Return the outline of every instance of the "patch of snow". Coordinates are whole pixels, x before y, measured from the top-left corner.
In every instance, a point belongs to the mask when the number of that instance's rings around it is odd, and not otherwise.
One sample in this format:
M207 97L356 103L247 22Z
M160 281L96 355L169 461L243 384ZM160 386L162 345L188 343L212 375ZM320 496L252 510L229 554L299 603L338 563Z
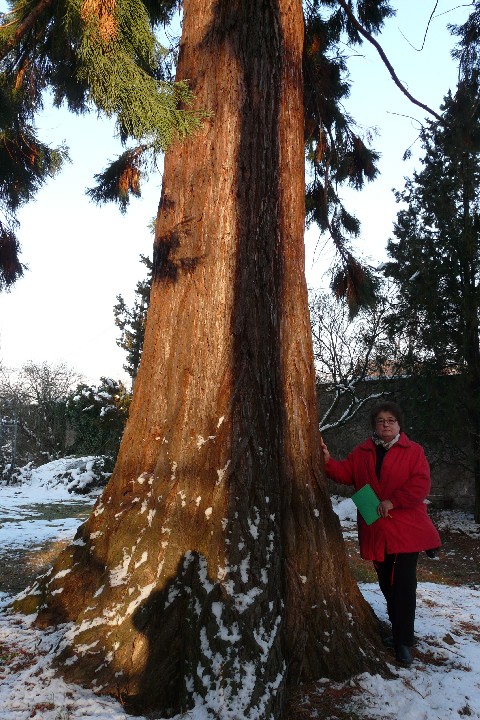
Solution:
M204 436L198 435L196 445L197 445L197 449L199 449L210 440L215 440L217 436L210 435L212 436L208 436L205 440Z
M239 566L240 574L241 579L243 583L247 584L249 579L250 559L250 553L248 553L247 556L242 559Z
M110 570L110 586L113 587L119 586L125 584L127 579L128 574L128 570L131 559L130 554L129 556L125 547L123 550L123 559L121 563L116 567Z
M223 640L232 644L239 642L242 638L241 634L240 634L238 625L235 621L229 629L224 624L222 618L223 604L220 602L214 602L212 605L212 613L216 619L219 631L218 632L218 636Z
M70 499L76 495L95 497L101 493L110 473L104 472L103 468L107 459L103 456L87 456L83 457L68 457L57 459L33 469L30 464L23 468L18 469L18 482L14 485L0 485L0 492L17 491L25 495L27 487L30 502L46 502L46 496L53 500Z
M255 513L254 519L248 518L247 517L247 521L249 528L250 533L254 539L258 539L259 534L258 529L260 522L260 514L258 508L254 507L253 509Z
M155 587L156 583L153 582L140 590L139 594L136 599L131 602L127 608L126 612L126 616L132 615L141 603L148 598Z
M217 478L216 485L218 486L223 480L230 464L230 460L229 459L224 467L225 468L219 469L217 471Z
M136 569L146 562L147 562L148 558L148 552L146 551L144 551L140 559L140 560L135 563L134 568Z
M71 572L71 569L70 568L58 572L57 574L50 579L49 584L54 581L54 580L59 579L64 577Z
M261 658L261 662L265 663L273 646L274 641L276 637L282 621L281 617L278 615L274 622L272 629L268 632L261 623L257 632L254 628L253 633L254 637L257 643L260 647L262 651Z

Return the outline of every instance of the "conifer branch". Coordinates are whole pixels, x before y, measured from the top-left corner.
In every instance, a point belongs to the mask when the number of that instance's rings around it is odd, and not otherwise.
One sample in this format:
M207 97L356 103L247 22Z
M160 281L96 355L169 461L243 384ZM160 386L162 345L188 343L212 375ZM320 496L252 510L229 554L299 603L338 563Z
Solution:
M38 18L40 17L47 8L53 4L54 0L40 0L24 20L19 25L14 35L8 40L0 51L0 60L3 60L9 52L25 35L33 26Z
M0 25L0 30L3 30L16 24L17 22L17 20L14 20L10 22L2 25Z
M393 67L381 46L375 38L362 26L345 0L338 0L339 5L341 6L358 32L374 46L379 54L383 62L387 68L394 82L404 95L414 104L421 108L441 122L441 116L428 106L415 98L411 94L399 79Z

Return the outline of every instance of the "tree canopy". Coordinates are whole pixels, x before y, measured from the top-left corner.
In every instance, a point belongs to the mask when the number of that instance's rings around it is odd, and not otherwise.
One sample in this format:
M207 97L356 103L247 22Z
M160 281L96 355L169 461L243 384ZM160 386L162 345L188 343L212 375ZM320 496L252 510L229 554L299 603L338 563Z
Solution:
M43 106L45 92L50 94L56 107L65 103L71 111L79 114L95 111L115 119L117 131L123 143L133 140L137 147L127 149L114 164L114 177L111 169L98 177L99 187L91 192L95 200L115 200L124 208L128 192L138 192L138 176L146 154L163 150L173 142L199 126L204 115L201 111L196 114L188 110L192 95L186 83L174 83L166 76L163 61L166 52L156 39L155 28L170 18L176 6L172 0L154 3L131 0L80 2L76 0L40 0L26 4L18 0L11 1L7 12L0 15L0 289L11 285L23 272L16 233L18 222L15 214L19 207L33 197L40 186L59 170L68 156L66 147L52 148L38 137L34 119Z
M194 89L185 82L174 83L171 74L172 55L159 44L157 30L172 19L178 4L170 0L154 3L137 0L120 0L116 3L43 0L26 5L19 0L11 0L8 11L0 16L0 73L3 111L0 115L0 186L2 286L8 287L22 274L15 213L22 204L32 198L38 188L60 169L69 156L66 147L52 148L38 137L35 120L47 91L57 106L66 104L73 113L97 112L116 119L117 130L126 150L95 177L96 185L87 191L95 202L114 201L124 212L132 196L141 194L141 179L157 153L196 129L210 112L208 106L194 113L188 110ZM350 243L359 233L359 222L343 204L338 188L345 182L358 189L376 176L378 155L368 145L369 137L364 137L342 105L349 92L346 51L340 49L344 41L351 46L363 43L359 25L370 39L394 12L392 3L382 0L355 3L356 17L345 3L330 0L304 2L305 36L303 63L306 159L311 170L306 189L306 221L317 223L321 232L330 232L338 253L331 284L338 295L346 295L353 308L372 301L373 277L355 258Z
M401 205L394 228L394 238L387 247L391 260L385 268L385 273L396 281L400 289L396 311L392 316L392 333L404 335L406 352L403 361L411 367L420 365L424 368L430 365L435 373L463 372L468 361L469 341L468 328L475 317L474 325L478 325L475 308L478 304L480 207L478 189L480 177L480 133L477 85L461 84L454 96L450 94L445 98L444 111L445 124L428 123L420 134L423 148L422 169L406 181L404 190L396 192L397 201Z
M18 238L16 212L69 159L67 147L52 148L38 136L35 120L48 92L56 106L64 104L74 113L97 112L115 119L117 132L126 149L95 177L96 185L86 191L96 203L113 201L124 213L132 196L140 195L142 178L159 152L199 127L211 109L189 111L193 89L185 81L174 83L171 75L177 48L165 48L158 42L158 30L169 23L179 8L175 0L120 0L116 1L40 0L27 4L17 0L8 0L8 9L0 17L0 289L10 287L23 272ZM410 100L438 119L439 115L411 95L399 79L375 35L379 33L385 20L395 15L395 5L389 0L358 0L352 4L343 0L304 0L305 37L303 63L306 161L309 169L306 191L306 222L317 224L320 232L329 232L338 253L332 271L332 287L337 296L346 296L352 311L374 301L375 280L368 267L357 260L350 241L360 234L359 222L342 201L340 189L344 183L358 189L378 175L377 156L368 133L362 133L343 105L350 88L347 61L349 49L366 41L373 43L394 81ZM475 1L467 24L451 29L460 37L455 53L465 73L477 66L480 9Z

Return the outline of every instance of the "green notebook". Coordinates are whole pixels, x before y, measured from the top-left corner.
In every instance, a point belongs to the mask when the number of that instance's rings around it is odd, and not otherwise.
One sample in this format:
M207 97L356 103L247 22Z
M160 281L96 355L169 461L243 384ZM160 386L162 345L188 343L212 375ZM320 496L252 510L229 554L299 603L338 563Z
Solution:
M378 506L380 502L378 498L370 485L368 483L350 497L357 507L367 525L373 524L379 517L377 511Z

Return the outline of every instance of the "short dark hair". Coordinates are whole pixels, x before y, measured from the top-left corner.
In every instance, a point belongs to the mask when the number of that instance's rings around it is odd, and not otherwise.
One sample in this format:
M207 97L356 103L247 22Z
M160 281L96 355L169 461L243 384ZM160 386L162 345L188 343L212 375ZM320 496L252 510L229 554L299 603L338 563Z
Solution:
M392 401L385 401L376 405L371 412L370 417L370 421L372 429L375 430L377 416L382 412L387 412L392 414L395 418L399 424L401 432L403 430L404 422L403 413L401 409L398 404Z

